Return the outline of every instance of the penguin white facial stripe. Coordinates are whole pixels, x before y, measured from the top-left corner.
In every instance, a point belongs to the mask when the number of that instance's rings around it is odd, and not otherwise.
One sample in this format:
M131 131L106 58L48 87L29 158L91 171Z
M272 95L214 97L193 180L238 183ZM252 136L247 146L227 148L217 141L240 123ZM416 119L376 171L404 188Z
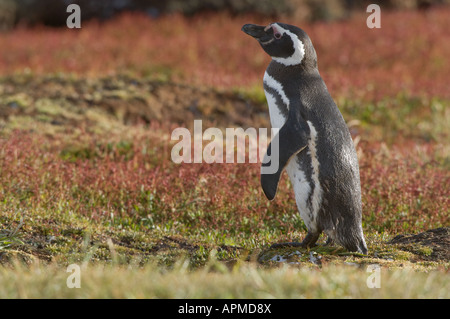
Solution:
M287 66L292 65L296 65L301 63L305 55L305 48L303 43L297 36L297 35L288 30L285 29L278 25L279 24L273 23L272 27L282 34L287 34L291 39L294 45L294 52L290 57L284 58L276 57L272 57L273 60Z
M313 172L312 176L312 180L314 184L314 188L311 201L312 206L313 216L316 217L320 208L322 200L322 192L323 194L322 188L320 184L319 177L319 162L317 154L316 144L317 138L317 132L313 124L309 121L307 121L310 128L310 140L308 146L308 153L311 158L311 164Z
M263 80L264 84L265 84L269 87L273 88L281 97L284 103L287 107L289 110L289 104L290 106L289 100L286 95L284 91L283 87L281 83L277 81L271 76L266 72L265 72Z

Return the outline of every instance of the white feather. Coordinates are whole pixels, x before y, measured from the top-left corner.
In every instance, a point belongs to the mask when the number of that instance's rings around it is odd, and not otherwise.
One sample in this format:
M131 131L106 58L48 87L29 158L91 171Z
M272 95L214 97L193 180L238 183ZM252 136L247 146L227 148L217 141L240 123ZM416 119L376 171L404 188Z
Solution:
M312 196L312 213L315 219L320 209L322 199L322 192L323 194L322 188L320 184L319 177L319 166L320 166L317 154L316 144L317 140L317 132L313 124L309 121L307 121L310 128L310 138L308 146L308 153L311 157L312 175L312 180L315 186Z
M276 91L281 97L283 102L289 111L289 109L290 103L284 91L282 84L276 80L266 72L265 72L263 80L265 84ZM278 108L278 106L274 105L274 107ZM270 109L270 104L269 107Z
M294 191L296 203L301 217L303 220L308 230L314 231L317 229L314 216L312 214L309 206L307 200L311 191L311 188L305 174L301 169L296 157L294 157L289 163L286 167L286 171L291 181Z

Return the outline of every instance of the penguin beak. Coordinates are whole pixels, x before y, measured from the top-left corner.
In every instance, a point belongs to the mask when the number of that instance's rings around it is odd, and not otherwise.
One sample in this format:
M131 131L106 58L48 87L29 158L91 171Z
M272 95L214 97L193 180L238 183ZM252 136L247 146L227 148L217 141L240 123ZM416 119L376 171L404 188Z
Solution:
M266 27L253 24L245 24L242 28L241 30L247 34L255 38L255 39L259 39L264 36L267 35L265 31L265 28Z

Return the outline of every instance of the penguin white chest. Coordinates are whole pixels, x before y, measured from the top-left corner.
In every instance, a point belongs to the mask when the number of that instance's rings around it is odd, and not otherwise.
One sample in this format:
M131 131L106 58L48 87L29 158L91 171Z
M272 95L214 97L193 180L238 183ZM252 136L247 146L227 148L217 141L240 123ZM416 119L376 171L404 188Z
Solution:
M285 123L287 119L287 115L289 108L289 100L285 94L282 85L266 72L265 72L263 81L265 94L268 103L270 119L272 128L281 128Z
M308 124L311 130L311 136L308 145L308 153L311 157L312 168L313 176L307 177L302 169L297 157L293 157L286 167L286 171L291 181L294 190L297 207L303 220L308 229L314 231L317 229L316 222L316 217L319 209L321 198L321 190L318 178L318 172L319 166L316 151L316 145L317 133L312 123L308 121ZM264 89L269 108L269 112L272 128L280 128L286 123L290 105L289 100L286 95L280 82L277 81L266 72L264 76ZM315 187L311 187L310 181L314 183ZM311 200L307 200L311 197Z

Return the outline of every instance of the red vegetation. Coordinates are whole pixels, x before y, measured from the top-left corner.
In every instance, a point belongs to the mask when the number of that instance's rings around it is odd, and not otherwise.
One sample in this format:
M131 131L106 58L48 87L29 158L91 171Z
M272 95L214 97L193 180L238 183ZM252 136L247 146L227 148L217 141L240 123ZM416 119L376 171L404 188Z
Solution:
M28 69L35 73L62 72L73 72L80 75L101 76L113 73L130 72L141 75L158 75L169 76L174 79L199 85L230 87L260 85L263 73L270 60L256 42L240 31L242 24L250 22L265 24L273 22L251 17L231 17L227 15L202 15L191 18L175 15L153 20L141 15L128 14L102 24L95 22L84 23L81 30L43 28L33 29L19 29L0 35L0 74L7 74ZM382 29L368 29L366 25L366 14L362 13L348 21L327 24L323 23L301 25L310 35L318 53L320 70L334 96L351 94L361 97L378 99L387 95L395 96L400 91L431 96L450 97L448 86L450 43L449 33L450 27L450 8L437 8L424 12L382 12ZM296 21L285 21L297 25Z
M35 211L42 209L65 213L69 210L96 220L104 220L114 216L118 218L128 218L138 223L145 220L153 227L168 225L179 231L215 230L236 235L243 231L244 236L248 227L282 230L287 239L301 227L291 189L284 176L279 194L273 203L266 201L259 186L259 164L191 164L177 165L170 161L170 146L168 142L151 136L137 136L132 143L103 144L99 139L82 149L70 150L52 138L22 131L14 134L8 139L0 141L0 202L11 207L18 205L24 210L31 209ZM360 160L364 210L364 226L368 231L393 232L433 228L448 224L449 193L445 185L450 185L450 177L446 169L438 166L432 159L435 146L427 145L416 151L409 148L393 147L390 151L384 146L367 143L360 151Z

